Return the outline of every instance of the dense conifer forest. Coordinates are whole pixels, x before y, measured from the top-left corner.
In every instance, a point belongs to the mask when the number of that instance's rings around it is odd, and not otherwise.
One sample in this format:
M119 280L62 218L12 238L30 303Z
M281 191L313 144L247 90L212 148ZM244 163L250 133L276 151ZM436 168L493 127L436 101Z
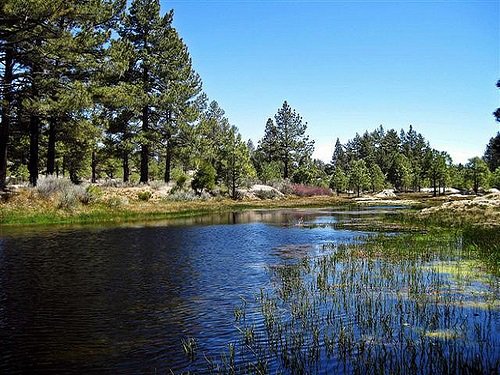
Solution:
M259 182L267 184L280 180L331 189L337 193L375 191L390 187L400 191L417 191L430 187L436 196L448 187L473 191L500 186L500 133L491 138L484 155L470 159L465 165L455 164L446 150L435 150L427 139L409 124L402 130L386 129L380 125L343 143L332 139L332 160L328 163L313 159L314 143L307 134L308 123L286 100L262 126L263 135L256 145L245 140L216 101L207 97L202 88L202 78L195 72L188 48L181 36L182 32L173 27L174 11L162 13L158 0L135 0L128 4L122 0L66 1L61 0L43 1L6 0L2 2L0 12L0 87L1 93L0 186L3 190L9 184L28 182L35 187L40 176L53 175L69 177L73 183L109 180L127 183L174 182L180 186L191 178L191 188L198 193L218 187L233 198L241 185ZM499 109L494 114L499 119Z

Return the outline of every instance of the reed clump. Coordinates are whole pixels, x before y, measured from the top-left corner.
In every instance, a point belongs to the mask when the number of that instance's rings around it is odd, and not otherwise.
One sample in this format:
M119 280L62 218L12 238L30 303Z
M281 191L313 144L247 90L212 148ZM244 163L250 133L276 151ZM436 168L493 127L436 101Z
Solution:
M496 323L500 316L500 307L496 302L500 298L498 269L492 266L491 251L496 254L494 259L498 260L498 243L492 244L491 237L499 236L486 230L480 234L465 230L432 230L425 233L414 233L395 235L374 234L354 243L323 243L321 256L308 257L270 268L271 286L261 289L254 301L238 305L235 309L235 324L241 339L232 350L231 359L210 359L215 373L289 373L293 374L346 373L366 374L385 373L464 373L495 373L500 363L500 334Z

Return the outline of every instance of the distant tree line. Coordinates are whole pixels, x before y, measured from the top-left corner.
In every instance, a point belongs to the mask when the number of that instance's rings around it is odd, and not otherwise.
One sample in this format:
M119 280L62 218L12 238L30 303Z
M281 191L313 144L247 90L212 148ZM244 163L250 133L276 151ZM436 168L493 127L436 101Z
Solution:
M407 131L386 130L381 126L371 132L366 132L362 135L357 134L343 145L338 138L334 146L331 162L326 164L311 158L314 148L313 142L305 135L306 125L298 114L285 102L275 117L275 121L269 118L266 124L264 137L260 140L256 149L252 151L252 160L260 180L265 182L287 178L296 183L328 186L338 193L342 193L350 191L358 195L364 191L376 192L386 187L392 187L401 192L420 191L422 187L431 187L434 195L443 194L448 186L477 192L480 187L500 186L500 133L489 141L484 158L474 157L465 164L454 165L449 154L432 148L422 134L415 131L411 125Z
M416 191L431 186L437 195L449 186L477 191L480 187L500 185L500 134L490 140L484 158L473 158L465 165L453 165L449 154L431 148L426 140L410 126L409 131L386 130L382 127L355 137L343 145L337 138L330 164L313 159L314 143L306 134L307 122L285 101L274 117L267 120L262 139L256 144L244 141L235 126L230 124L222 108L203 93L201 77L194 71L188 48L173 25L173 10L162 14L158 0L110 0L65 1L5 0L0 5L0 188L5 189L9 177L28 181L35 187L40 175L67 175L75 184L86 178L93 182L103 178L147 183L151 180L175 181L181 187L187 179L187 171L192 173L192 188L197 192L223 185L234 198L239 186L246 181L270 182L281 180L332 188L339 193L373 191L392 186L401 191Z
M472 190L477 193L480 187L484 188L490 186L490 182L497 187L499 182L491 178L489 168L484 159L477 157L471 159L464 165L460 164L454 165L448 153L431 148L427 140L410 125L408 131L401 130L399 134L394 130L385 131L382 126L372 132L365 132L362 136L358 134L344 145L337 140L334 150L330 167L332 171L330 186L338 192L350 189L358 193L364 190L375 191L390 186L399 191L420 191L422 187L431 187L435 196L443 193L448 186L462 190ZM490 164L491 171L495 171L499 165Z

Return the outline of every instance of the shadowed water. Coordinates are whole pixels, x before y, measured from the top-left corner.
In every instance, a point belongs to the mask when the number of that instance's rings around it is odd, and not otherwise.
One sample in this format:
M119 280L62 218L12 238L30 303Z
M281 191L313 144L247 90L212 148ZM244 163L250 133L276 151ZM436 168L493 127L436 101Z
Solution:
M295 225L299 223L333 223L337 219L329 213L289 210L285 211L261 211L216 215L153 224L114 228L50 228L4 232L0 242L0 329L1 335L0 372L62 371L77 372L99 371L122 372L181 370L187 364L181 345L181 338L195 337L200 345L198 349L214 356L225 349L225 344L239 335L234 325L233 309L241 297L252 300L261 287L270 282L266 266L287 262L291 258L317 251L319 244L332 241L350 241L361 233L333 229L326 224L311 229Z

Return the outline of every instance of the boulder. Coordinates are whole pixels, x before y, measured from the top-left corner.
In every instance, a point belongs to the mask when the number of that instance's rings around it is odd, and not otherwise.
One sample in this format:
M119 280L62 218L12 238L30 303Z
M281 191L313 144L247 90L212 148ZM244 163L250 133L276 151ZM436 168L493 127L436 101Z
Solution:
M257 197L261 199L268 199L281 198L285 195L278 190L270 186L266 185L262 185L256 184L257 185L253 185L249 190L249 194L250 193Z
M385 189L380 192L374 195L374 197L379 198L395 198L396 196L393 189Z

